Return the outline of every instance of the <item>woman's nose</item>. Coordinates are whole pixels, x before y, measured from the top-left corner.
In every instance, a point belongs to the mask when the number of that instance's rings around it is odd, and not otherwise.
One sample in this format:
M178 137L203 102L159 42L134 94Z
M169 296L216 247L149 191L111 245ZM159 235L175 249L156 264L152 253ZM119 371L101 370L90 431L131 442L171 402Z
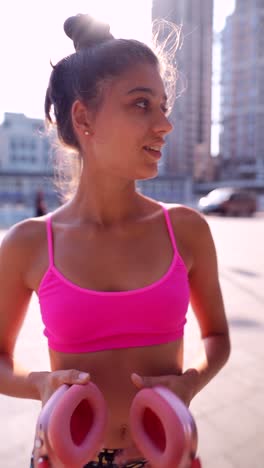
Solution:
M166 115L162 112L161 111L153 122L153 131L156 133L160 133L164 135L166 135L172 131L173 127L173 126Z

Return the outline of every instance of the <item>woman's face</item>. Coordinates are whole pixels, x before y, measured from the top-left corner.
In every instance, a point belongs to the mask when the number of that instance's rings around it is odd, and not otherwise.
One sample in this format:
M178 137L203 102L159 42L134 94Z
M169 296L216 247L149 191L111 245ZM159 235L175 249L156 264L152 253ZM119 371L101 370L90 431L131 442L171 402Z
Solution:
M166 117L167 109L166 97L162 80L158 71L157 67L147 64L139 64L112 81L106 87L102 104L96 115L92 124L92 135L90 141L91 149L96 162L96 167L101 170L106 170L108 174L132 180L156 177L158 169L158 162L161 157L161 149L164 144L164 137L172 130L172 126Z

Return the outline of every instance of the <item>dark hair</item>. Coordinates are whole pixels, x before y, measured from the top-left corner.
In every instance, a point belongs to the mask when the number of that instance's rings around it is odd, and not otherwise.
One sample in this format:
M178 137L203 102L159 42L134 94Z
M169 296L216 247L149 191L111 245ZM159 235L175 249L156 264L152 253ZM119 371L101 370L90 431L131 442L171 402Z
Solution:
M158 59L151 49L146 45L136 40L116 39L110 34L108 26L95 22L89 15L78 15L67 19L64 25L65 32L73 41L77 52L65 58L54 65L46 95L45 104L45 113L47 121L52 123L50 112L52 105L59 139L65 144L76 150L80 150L78 141L74 133L71 118L71 109L75 100L79 99L95 110L99 107L102 95L102 84L105 80L119 75L136 62L147 62L154 65L158 65Z
M80 147L72 125L71 109L76 98L89 105L90 109L98 110L103 97L103 87L105 82L114 77L118 76L137 63L146 63L156 66L160 66L160 56L145 44L136 40L128 39L115 39L110 32L109 26L94 20L91 16L79 14L66 20L64 24L64 31L73 41L76 52L64 58L55 65L51 74L45 100L45 113L47 127L51 124L56 124L58 138L63 145L76 152L80 167ZM169 81L175 83L175 65L168 67L168 60L165 67L167 75L169 69ZM174 33L174 49L177 46ZM53 121L51 115L53 109L55 120ZM179 35L177 29L177 40Z

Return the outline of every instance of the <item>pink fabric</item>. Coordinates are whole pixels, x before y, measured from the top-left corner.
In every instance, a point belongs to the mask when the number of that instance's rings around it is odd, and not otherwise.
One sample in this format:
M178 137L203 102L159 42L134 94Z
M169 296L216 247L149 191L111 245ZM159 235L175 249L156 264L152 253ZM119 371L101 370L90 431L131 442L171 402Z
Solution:
M174 253L170 267L162 278L146 287L127 291L115 292L103 292L82 288L68 280L54 265L51 215L47 219L47 229L49 256L49 267L42 280L38 292L40 306L43 322L45 326L44 334L48 339L49 347L60 352L75 353L160 344L170 342L182 337L189 301L189 287L187 270L178 252L168 212L165 206L161 205L163 209Z

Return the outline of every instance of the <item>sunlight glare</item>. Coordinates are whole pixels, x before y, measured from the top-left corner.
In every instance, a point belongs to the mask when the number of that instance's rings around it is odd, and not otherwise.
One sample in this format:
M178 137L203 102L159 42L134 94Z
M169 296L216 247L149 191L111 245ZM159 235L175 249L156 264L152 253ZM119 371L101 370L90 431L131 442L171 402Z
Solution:
M43 102L49 77L51 72L50 60L54 65L64 57L74 52L73 43L65 34L63 30L64 21L70 16L80 13L89 13L102 21L109 23L113 35L118 38L122 37L137 39L150 44L151 37L151 0L66 0L62 2L51 0L40 2L33 0L10 0L3 3L3 10L0 16L0 41L2 45L1 56L0 122L4 112L22 112L31 117L43 117Z
M140 0L133 0L133 3L127 2L123 0L100 0L100 2L91 1L87 2L89 10L95 17L110 24L112 32L115 37L137 38L144 41L149 40L150 27L151 21L150 2L147 0L144 1ZM147 12L149 15L149 23L147 20Z
M121 0L96 0L78 0L74 2L74 9L70 8L71 12L64 9L63 10L64 17L67 17L67 12L73 15L79 13L88 13L101 21L108 23L111 27L111 31L115 37L135 38L140 40L149 42L151 31L151 0L133 0L133 2Z
M52 40L52 61L55 63L63 57L73 52L73 43L67 39L63 33L61 33L63 24L66 18L81 13L87 13L94 17L98 20L106 23L110 25L110 30L114 37L119 38L126 38L137 39L148 44L151 44L151 0L133 0L133 2L122 0L75 0L74 4L65 2L63 10L59 7L53 12L57 19L57 27L61 26L61 30L58 29L58 37L56 37L56 44Z

